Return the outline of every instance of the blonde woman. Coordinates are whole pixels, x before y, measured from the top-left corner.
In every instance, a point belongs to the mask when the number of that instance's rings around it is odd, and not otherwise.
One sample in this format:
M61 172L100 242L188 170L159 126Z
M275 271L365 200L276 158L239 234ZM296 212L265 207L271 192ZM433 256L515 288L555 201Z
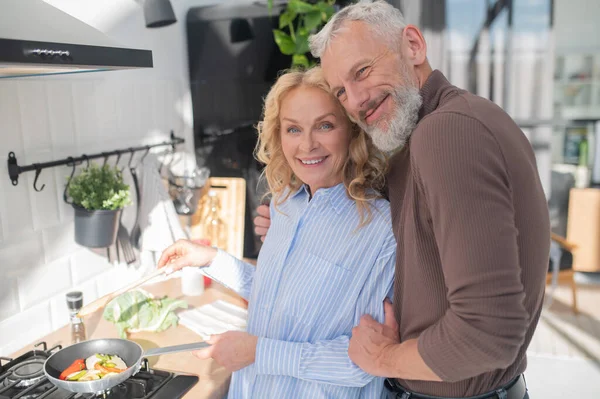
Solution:
M188 266L202 267L205 274L231 288L249 301L247 332L228 332L210 337L211 347L194 353L200 358L213 358L233 373L228 398L382 398L383 379L369 375L352 363L348 356L348 345L352 330L364 313L384 323L384 301L392 289L396 245L392 231L389 204L379 195L384 183L385 161L365 133L349 120L337 99L331 94L319 67L305 71L292 71L281 76L265 99L264 120L260 123L256 156L263 164L271 195L271 224L255 268L218 249L181 241L166 249L159 261L159 267L167 266L175 270Z

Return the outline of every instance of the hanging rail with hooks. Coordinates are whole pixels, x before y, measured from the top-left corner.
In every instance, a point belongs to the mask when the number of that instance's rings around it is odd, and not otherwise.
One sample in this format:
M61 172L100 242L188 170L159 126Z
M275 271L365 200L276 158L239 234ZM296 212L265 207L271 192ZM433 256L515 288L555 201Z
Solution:
M89 161L93 159L104 158L105 162L110 157L116 155L119 159L124 154L131 153L130 162L134 152L146 150L148 153L151 148L163 146L171 146L174 151L175 146L185 142L184 138L176 137L172 130L170 136L170 141L166 141L161 143L136 147L131 147L126 149L116 150L89 155L84 154L78 157L69 157L64 159L42 163L35 163L30 165L22 166L18 165L15 153L11 151L8 155L8 173L13 186L18 185L18 181L19 175L25 172L32 171L36 172L33 185L36 192L43 191L45 184L38 188L37 183L38 178L42 170L48 168L65 165L71 166L78 165L85 161L89 164Z

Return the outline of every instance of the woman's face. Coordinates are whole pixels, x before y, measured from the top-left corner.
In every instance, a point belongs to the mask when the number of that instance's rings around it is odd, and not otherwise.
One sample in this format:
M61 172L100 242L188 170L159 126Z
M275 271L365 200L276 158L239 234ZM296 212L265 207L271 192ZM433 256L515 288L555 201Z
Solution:
M282 149L288 163L297 177L303 182L309 186L313 195L320 188L332 187L342 182L342 169L348 157L348 151L351 138L351 125L342 108L332 95L319 88L311 87L298 87L286 94L282 100L280 111L280 129Z

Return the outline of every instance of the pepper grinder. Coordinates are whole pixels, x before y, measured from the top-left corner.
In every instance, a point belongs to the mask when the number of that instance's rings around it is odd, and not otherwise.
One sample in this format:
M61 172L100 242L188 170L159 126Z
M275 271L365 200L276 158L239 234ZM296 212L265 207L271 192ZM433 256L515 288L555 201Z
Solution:
M86 340L86 335L85 326L82 319L78 315L78 313L81 309L83 305L83 293L79 291L74 291L66 294L67 307L68 307L70 316L71 332L71 340L72 344L78 343Z

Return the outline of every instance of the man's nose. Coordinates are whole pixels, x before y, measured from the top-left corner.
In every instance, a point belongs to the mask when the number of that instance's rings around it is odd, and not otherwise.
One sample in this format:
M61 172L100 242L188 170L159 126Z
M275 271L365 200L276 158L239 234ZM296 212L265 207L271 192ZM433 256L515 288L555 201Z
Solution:
M346 103L348 112L357 118L360 117L361 111L366 111L367 104L370 98L369 91L359 85L350 85L346 88L347 94L347 101Z

